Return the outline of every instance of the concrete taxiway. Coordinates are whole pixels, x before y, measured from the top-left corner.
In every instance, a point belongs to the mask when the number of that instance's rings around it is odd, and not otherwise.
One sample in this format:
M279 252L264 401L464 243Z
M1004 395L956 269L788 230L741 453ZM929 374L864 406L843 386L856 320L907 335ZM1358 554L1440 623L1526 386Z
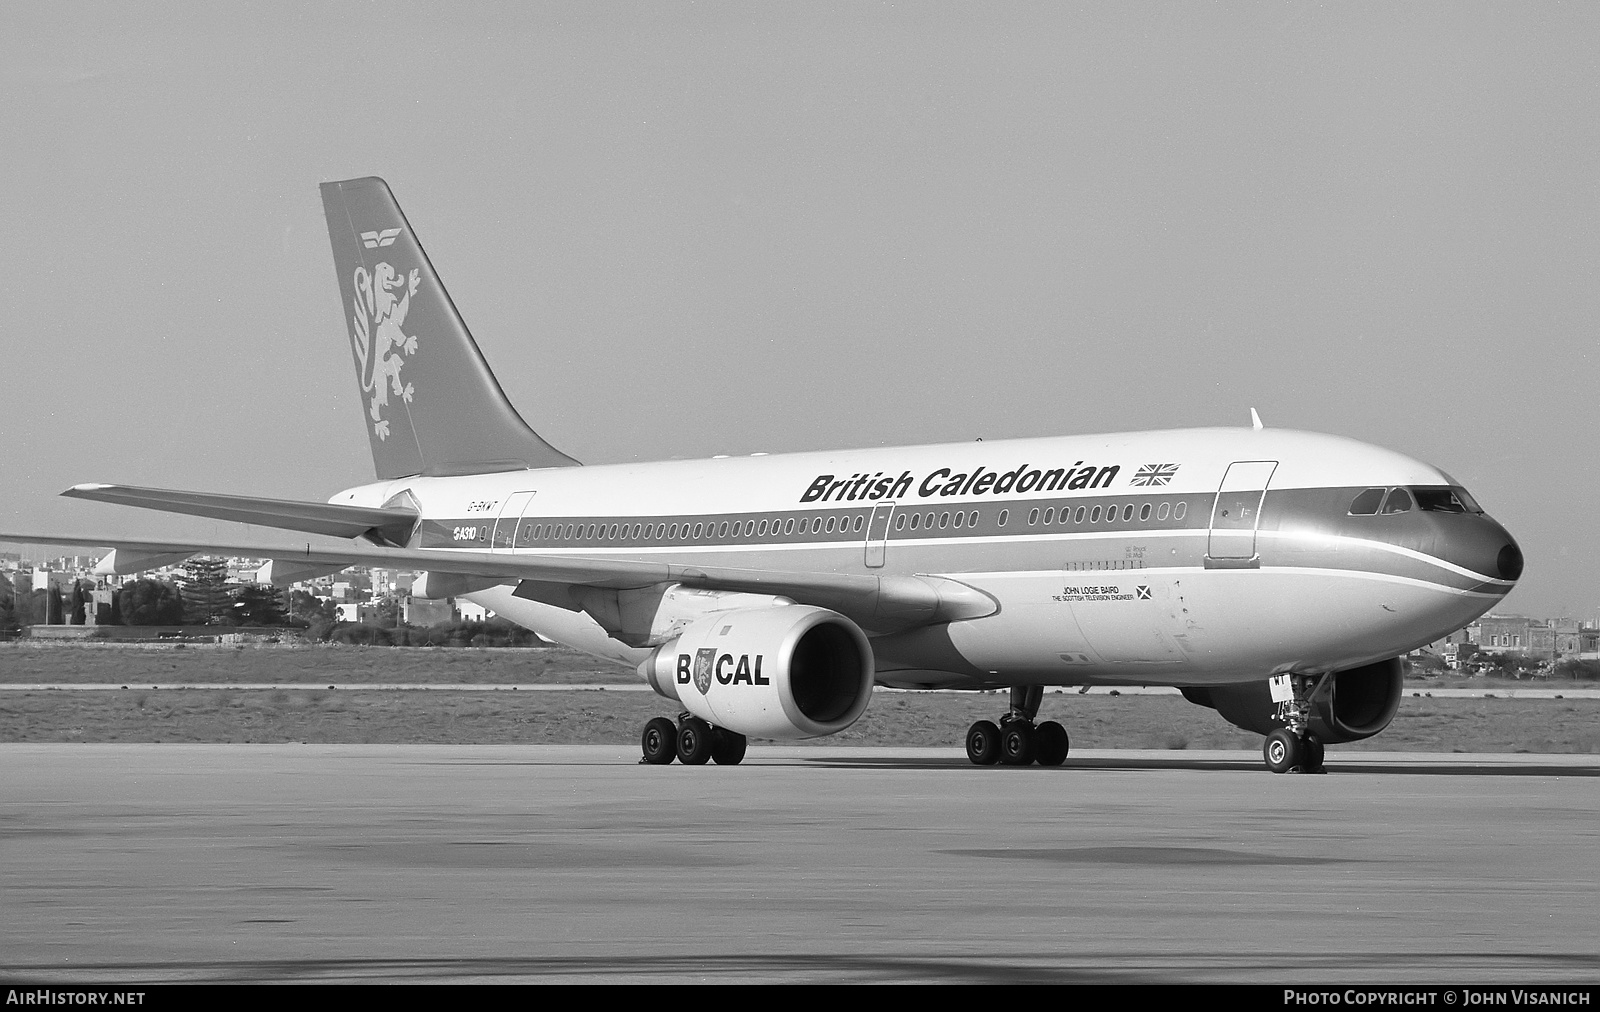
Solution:
M1253 752L1076 752L1062 769L972 767L957 750L754 746L742 767L639 767L633 748L579 746L76 745L0 745L0 978L26 982L291 981L805 981L1447 983L1599 982L1600 756L1330 754L1328 776L1272 776Z

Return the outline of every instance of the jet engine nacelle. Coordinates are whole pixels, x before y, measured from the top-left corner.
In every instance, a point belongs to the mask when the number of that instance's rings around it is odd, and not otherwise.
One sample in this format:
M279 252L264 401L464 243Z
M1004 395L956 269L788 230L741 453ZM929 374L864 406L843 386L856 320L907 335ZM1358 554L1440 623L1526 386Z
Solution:
M1393 658L1360 667L1335 672L1321 683L1311 699L1310 733L1323 743L1340 743L1364 739L1379 733L1390 723L1398 709L1403 687L1401 659ZM1183 695L1191 702L1216 709L1226 720L1238 727L1264 735L1284 725L1270 696L1269 684L1264 680L1230 685L1183 687Z
M875 670L871 646L861 629L839 613L811 606L787 605L731 610L691 622L677 638L657 648L638 669L657 693L680 702L689 712L717 726L751 737L779 739L813 738L840 732L858 719L870 700Z

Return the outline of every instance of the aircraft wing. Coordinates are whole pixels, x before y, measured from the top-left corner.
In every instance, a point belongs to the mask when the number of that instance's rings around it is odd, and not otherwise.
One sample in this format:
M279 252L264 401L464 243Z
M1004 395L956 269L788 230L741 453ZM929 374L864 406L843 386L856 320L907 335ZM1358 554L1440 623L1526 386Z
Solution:
M573 592L590 588L627 589L674 583L698 588L778 595L837 611L869 629L887 630L992 614L998 607L991 597L955 580L934 576L815 573L699 566L621 558L593 558L468 550L427 550L358 545L327 547L304 543L146 541L76 535L0 532L0 542L110 548L114 554L101 562L100 572L130 573L173 563L197 554L269 559L293 580L359 566L445 574L520 585L530 599L582 611ZM573 599L570 605L559 598L563 590Z

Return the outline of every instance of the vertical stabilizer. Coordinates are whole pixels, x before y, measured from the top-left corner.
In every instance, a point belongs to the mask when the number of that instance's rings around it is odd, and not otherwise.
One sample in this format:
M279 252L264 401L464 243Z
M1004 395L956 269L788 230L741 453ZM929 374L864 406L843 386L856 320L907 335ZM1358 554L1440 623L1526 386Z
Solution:
M345 319L359 381L363 415L379 479L422 474L454 474L573 465L578 462L550 446L524 422L504 394L385 182L369 177L320 184Z

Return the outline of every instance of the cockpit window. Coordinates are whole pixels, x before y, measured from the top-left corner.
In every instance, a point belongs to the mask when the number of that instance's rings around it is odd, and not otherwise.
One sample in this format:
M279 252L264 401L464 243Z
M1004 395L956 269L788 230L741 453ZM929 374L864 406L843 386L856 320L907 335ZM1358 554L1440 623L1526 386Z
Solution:
M1481 509L1463 487L1416 487L1411 490L1420 509L1427 511L1458 513L1482 513Z
M1382 488L1370 488L1357 495L1350 505L1349 511L1350 515L1377 515L1385 493L1386 489Z
M1385 515L1409 511L1413 504L1411 495L1403 488L1395 488L1390 491L1382 510Z

